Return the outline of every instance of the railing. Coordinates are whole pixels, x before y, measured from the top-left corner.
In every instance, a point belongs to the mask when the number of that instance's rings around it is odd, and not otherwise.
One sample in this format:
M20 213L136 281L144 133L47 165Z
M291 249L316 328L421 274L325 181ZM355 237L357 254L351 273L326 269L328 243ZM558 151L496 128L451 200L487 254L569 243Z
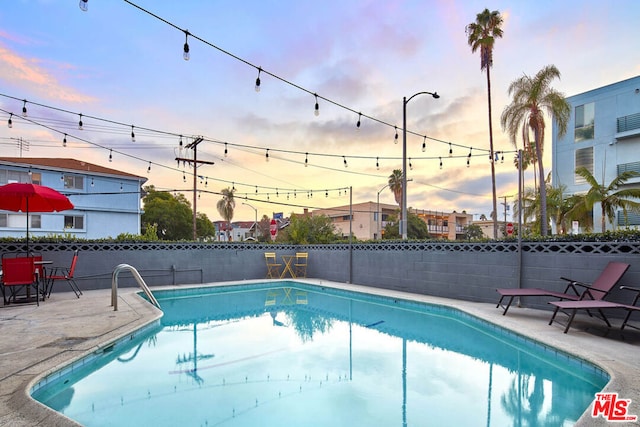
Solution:
M121 271L126 270L130 271L140 287L144 292L147 297L152 304L159 308L161 307L158 302L151 292L150 290L139 273L135 268L130 265L126 264L119 264L114 270L112 276L112 287L111 304L114 308L114 311L117 311L117 294L118 276Z
M635 113L637 114L633 114L617 118L617 132L623 132L632 130L640 128L640 113Z

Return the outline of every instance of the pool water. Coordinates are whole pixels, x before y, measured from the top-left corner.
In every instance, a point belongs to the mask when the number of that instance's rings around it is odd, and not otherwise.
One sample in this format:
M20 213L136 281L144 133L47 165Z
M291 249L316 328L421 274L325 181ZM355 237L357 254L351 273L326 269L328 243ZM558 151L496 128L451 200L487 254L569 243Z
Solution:
M594 366L450 308L280 281L277 288L270 284L216 287L154 292L165 314L160 322L55 375L44 379L31 391L34 398L86 426L393 426L453 425L478 426L534 425L543 426L573 425L608 381L608 376Z

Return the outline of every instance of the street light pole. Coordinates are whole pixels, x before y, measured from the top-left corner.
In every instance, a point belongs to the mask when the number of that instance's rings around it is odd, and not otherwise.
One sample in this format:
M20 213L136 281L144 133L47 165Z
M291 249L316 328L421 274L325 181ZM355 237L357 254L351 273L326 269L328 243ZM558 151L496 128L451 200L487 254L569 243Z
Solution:
M402 176L402 209L400 225L400 231L403 240L407 240L407 173L406 168L407 158L406 135L407 135L406 116L406 106L409 101L415 97L422 94L427 94L438 100L440 96L435 92L430 92L422 91L415 94L408 98L403 97L403 153Z
M381 239L381 226L380 228L381 218L380 203L379 199L380 197L380 193L390 185L386 184L385 186L380 189L377 193L377 229L378 239Z
M242 204L248 206L253 209L255 214L254 229L254 237L257 241L257 209L248 203L242 202Z

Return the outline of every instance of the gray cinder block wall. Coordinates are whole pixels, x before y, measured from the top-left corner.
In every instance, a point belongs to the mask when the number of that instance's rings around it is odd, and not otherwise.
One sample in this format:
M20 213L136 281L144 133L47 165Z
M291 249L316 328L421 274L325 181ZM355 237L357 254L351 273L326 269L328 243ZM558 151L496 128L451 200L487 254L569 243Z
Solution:
M278 256L302 251L309 252L308 277L451 298L492 303L497 303L496 287L542 287L562 291L566 285L561 276L591 283L609 261L628 262L631 266L619 285L640 286L640 242L544 242L522 243L521 249L516 241L483 243L437 242L408 242L313 245L307 246L239 243L30 243L30 249L57 265L69 266L74 249L78 249L80 254L76 272L77 283L85 290L111 288L111 274L118 264L125 263L135 267L150 286L195 284L265 278L264 252L275 251ZM549 310L546 298L523 298L522 305ZM26 250L23 243L0 243L0 252L13 252ZM119 287L137 286L129 272L120 273ZM616 289L609 299L626 302L626 292ZM68 291L67 284L59 283L54 291Z

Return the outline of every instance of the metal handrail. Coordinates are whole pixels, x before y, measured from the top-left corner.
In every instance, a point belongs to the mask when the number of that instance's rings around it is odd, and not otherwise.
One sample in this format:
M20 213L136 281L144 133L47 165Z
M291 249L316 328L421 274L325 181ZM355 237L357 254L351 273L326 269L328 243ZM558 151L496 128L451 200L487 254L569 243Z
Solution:
M151 292L149 288L137 270L133 266L126 264L119 264L114 270L112 274L112 287L111 304L114 308L114 311L117 311L117 292L118 276L121 271L125 270L129 270L133 276L136 280L138 284L152 304L159 308L161 307L158 302Z

